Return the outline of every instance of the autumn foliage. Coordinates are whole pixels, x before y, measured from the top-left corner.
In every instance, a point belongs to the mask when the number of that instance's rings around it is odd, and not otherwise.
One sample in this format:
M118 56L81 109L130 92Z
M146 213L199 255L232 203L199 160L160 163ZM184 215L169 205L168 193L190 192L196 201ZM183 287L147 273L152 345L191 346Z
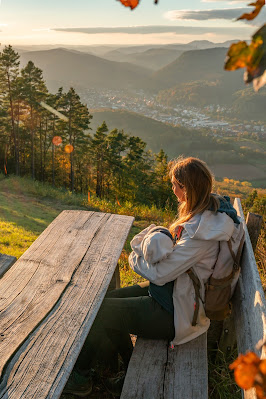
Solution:
M266 359L261 360L254 352L248 352L244 355L241 354L230 366L230 370L234 370L234 376L236 382L241 388L246 390L255 387L258 399L266 399Z
M257 31L253 36L251 44L249 45L244 41L237 42L231 45L227 54L227 57L224 68L227 70L235 70L241 68L246 68L246 72L244 76L244 79L247 84L253 81L254 87L256 91L263 86L266 82L266 73L265 69L266 61L266 25L265 25Z
M132 8L130 9L132 10L136 7L138 6L139 2L139 0L120 0L120 1L124 6Z
M254 6L255 8L254 10L249 13L245 13L238 18L237 20L245 19L248 20L252 20L258 15L261 10L261 9L265 4L265 0L258 0L254 3L250 3L249 6Z

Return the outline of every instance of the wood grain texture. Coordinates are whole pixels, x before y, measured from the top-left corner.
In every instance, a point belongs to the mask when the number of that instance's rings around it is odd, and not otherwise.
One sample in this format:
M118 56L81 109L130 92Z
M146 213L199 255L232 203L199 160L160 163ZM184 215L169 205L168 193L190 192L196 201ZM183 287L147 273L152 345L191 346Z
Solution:
M207 350L207 333L205 333L195 339L185 344L179 345L172 349L168 348L168 358L164 381L164 399L208 399L208 373Z
M168 352L168 344L166 340L155 340L138 338L130 362L126 376L125 381L120 399L164 399L163 384Z
M26 310L20 320L20 325L17 332L22 328L23 335L20 334L20 341L22 345L7 366L0 387L0 398L26 399L59 398L102 302L115 269L116 265L134 218L125 216L83 211L63 211L22 257L31 278L28 284L20 284L21 291L25 290L29 292L26 305L32 304L30 311ZM17 274L24 277L20 268L12 269L9 278L17 279ZM53 289L57 282L60 289ZM16 297L12 302L8 295L9 303L16 302ZM39 279L34 278L35 274L39 274ZM31 327L32 334L27 333ZM21 337L25 337L23 344ZM41 268L45 269L40 273Z
M238 350L239 353L244 353L248 350L255 351L261 358L265 358L265 349L256 347L258 343L263 343L266 338L266 302L251 243L248 233L247 226L245 226L246 237L241 262L241 271L239 279L233 299L233 310ZM234 206L239 214L244 220L240 199L235 199ZM244 392L245 399L255 399L256 395L254 389L252 389Z
M16 261L17 260L16 257L3 254L0 254L0 279L9 269Z
M255 350L256 346L259 341L263 342L266 338L266 303L264 294L252 247L246 225L245 228L246 237L241 262L241 272L238 284L233 299L234 317L235 321L238 349L240 353L244 353L248 350ZM234 205L240 215L244 218L240 200L237 198ZM261 348L258 352L259 355L265 357L265 353L261 353Z
M174 349L169 349L167 341L159 340L138 339L131 358L124 385L120 399L146 399L150 398L155 399L208 399L208 375L207 352L207 333L185 344L176 346Z

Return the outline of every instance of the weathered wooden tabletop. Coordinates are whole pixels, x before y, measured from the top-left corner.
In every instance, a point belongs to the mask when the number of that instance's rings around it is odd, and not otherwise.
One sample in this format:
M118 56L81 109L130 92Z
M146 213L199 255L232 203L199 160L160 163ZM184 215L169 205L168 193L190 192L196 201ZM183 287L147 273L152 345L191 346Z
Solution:
M61 393L96 316L111 280L126 239L133 222L134 217L86 211L64 211L54 220L23 255L5 274L0 281L0 370L1 376L0 399L59 398Z

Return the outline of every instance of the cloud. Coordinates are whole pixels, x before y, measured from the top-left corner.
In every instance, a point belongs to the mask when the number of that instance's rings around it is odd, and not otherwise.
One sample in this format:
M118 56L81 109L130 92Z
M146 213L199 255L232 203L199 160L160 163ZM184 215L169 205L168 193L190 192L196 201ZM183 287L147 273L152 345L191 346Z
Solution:
M197 21L222 19L225 20L231 20L231 21L236 19L244 13L248 13L252 11L253 7L247 8L237 7L239 8L210 9L206 10L173 10L168 12L164 14L165 18L171 20L193 20ZM258 26L262 24L265 20L266 15L266 11L263 9L259 15L255 20L251 21L247 21L243 20L243 22L246 22L252 25Z
M237 17L245 12L249 12L249 8L242 8L237 8L218 9L198 10L173 10L166 13L165 17L170 20L198 20L196 21L205 20L211 20L222 19L231 20Z
M226 27L206 27L184 26L172 26L161 25L157 26L144 26L122 27L109 27L87 28L57 28L51 29L55 31L66 32L80 33L91 34L108 34L112 33L121 34L152 34L173 33L178 35L187 34L209 34L207 33L227 34L231 33L233 35L241 34L248 28L242 27L234 27L230 28ZM246 32L250 32L247 29Z

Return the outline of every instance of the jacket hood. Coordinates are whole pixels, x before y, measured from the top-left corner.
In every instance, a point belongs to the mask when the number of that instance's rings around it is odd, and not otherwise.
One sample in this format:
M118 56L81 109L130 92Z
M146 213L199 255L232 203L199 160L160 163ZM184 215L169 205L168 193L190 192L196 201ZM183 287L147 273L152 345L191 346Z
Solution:
M217 212L207 210L202 213L196 215L187 222L181 224L184 228L188 234L190 238L202 240L229 241L234 232L236 226L232 218L225 213Z

